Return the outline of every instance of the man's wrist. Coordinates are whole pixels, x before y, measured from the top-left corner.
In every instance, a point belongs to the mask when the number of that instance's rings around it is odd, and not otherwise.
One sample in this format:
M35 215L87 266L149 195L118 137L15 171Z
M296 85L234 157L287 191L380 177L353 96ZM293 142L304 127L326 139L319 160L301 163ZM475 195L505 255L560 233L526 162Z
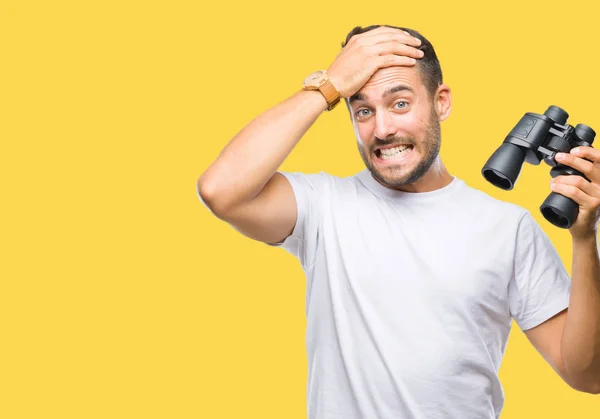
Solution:
M341 98L341 95L329 78L326 70L319 70L312 73L307 77L305 79L303 83L303 90L318 91L325 99L328 105L326 109L328 111L333 110L338 104Z
M299 92L300 95L302 95L312 102L313 101L320 106L321 111L326 111L329 106L325 98L319 90L304 90L304 89Z
M595 229L582 233L575 233L571 230L571 235L573 242L577 244L588 245L592 244L596 245L598 242L598 231Z

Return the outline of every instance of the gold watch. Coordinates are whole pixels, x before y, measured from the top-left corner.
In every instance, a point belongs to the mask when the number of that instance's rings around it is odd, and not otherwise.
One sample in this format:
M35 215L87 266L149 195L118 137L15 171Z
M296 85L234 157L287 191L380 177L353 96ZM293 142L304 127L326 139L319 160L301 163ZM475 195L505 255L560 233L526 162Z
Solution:
M311 74L303 81L303 90L318 90L322 93L326 100L328 105L327 111L331 111L340 102L340 94L330 81L325 70L320 70Z

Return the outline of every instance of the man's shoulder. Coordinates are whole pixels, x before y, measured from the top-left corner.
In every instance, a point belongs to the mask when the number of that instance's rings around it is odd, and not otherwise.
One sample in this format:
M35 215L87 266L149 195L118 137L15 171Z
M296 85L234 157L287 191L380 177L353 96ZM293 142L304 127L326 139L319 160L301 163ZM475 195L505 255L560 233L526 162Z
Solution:
M279 170L278 172L292 181L294 180L303 182L307 182L317 186L330 185L334 187L342 187L345 185L351 185L357 182L359 173L352 174L344 176L339 175L335 175L323 170L319 171L289 171Z
M465 202L472 205L482 211L486 211L490 216L511 218L518 222L524 215L530 213L528 209L516 203L498 198L483 190L467 184L465 183L464 193L466 197Z

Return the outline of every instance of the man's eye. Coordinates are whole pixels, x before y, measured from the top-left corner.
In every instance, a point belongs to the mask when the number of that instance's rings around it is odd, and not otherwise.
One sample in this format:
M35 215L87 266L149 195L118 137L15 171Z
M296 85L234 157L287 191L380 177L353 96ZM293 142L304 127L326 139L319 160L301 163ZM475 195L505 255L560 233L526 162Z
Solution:
M397 107L401 109L408 107L406 106L408 106L408 102L402 101L395 103L395 106L399 105L403 105L401 106Z
M362 109L356 112L357 116L362 117L368 116L370 111L371 110L366 109Z

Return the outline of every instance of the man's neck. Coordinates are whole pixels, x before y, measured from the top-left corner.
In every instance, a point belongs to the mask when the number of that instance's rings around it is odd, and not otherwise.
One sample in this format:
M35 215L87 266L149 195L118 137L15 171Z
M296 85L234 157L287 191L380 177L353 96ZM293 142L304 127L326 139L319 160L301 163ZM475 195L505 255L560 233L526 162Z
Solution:
M414 182L395 189L407 192L414 193L428 192L443 188L451 183L454 177L449 173L439 158L426 173L420 178ZM382 185L388 187L390 186ZM380 182L376 179L380 183Z

